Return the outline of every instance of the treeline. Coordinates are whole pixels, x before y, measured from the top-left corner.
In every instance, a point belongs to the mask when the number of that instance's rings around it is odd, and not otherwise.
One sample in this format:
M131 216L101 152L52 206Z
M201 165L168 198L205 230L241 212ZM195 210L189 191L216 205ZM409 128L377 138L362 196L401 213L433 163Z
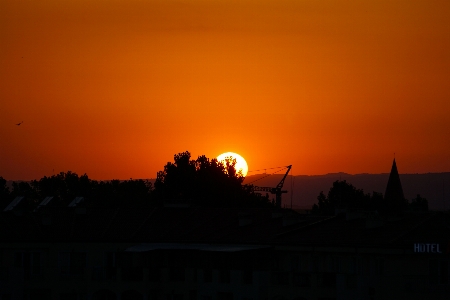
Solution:
M103 181L92 180L85 174L81 176L75 173L69 171L57 174L50 177L45 176L39 180L34 180L30 182L21 181L12 183L12 190L10 191L4 179L0 176L0 188L1 192L0 199L0 207L5 207L5 203L19 196L24 196L28 206L32 207L36 205L46 197L52 197L51 206L66 206L77 197L84 197L86 200L85 205L90 206L95 206L143 204L151 199L152 186L151 182L142 180L129 180L123 181L119 180Z
M244 177L235 170L236 160L228 159L223 163L200 155L196 160L191 159L190 152L185 152L174 155L174 162L169 162L165 165L163 170L157 173L157 177L154 186L149 180L122 180L99 181L90 179L87 174L79 175L70 171L28 182L13 182L11 191L5 179L0 176L0 208L5 208L16 196L24 196L29 207L34 207L46 197L54 197L49 205L58 206L66 206L76 197L85 197L84 205L101 207L112 206L132 206L139 207L157 205L161 205L165 203L180 203L207 206L256 207L268 207L272 205L267 198L254 193L251 187L242 185Z
M311 213L325 215L334 215L336 211L348 209L355 210L376 211L381 214L396 214L405 211L428 211L428 201L419 195L410 201L406 199L385 199L381 193L373 192L372 194L366 193L361 189L358 189L345 181L337 181L334 182L327 195L325 195L322 190L317 198L318 203L313 205Z

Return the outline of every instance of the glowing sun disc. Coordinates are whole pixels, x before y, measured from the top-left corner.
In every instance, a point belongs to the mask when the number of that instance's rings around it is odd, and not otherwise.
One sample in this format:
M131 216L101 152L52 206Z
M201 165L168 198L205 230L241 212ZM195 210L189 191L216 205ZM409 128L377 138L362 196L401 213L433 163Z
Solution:
M247 163L243 157L236 153L232 152L225 152L227 153L220 154L217 158L218 161L224 161L226 157L231 157L235 159L236 159L236 163L235 168L238 173L240 169L241 170L244 177L247 175L248 171L248 167Z

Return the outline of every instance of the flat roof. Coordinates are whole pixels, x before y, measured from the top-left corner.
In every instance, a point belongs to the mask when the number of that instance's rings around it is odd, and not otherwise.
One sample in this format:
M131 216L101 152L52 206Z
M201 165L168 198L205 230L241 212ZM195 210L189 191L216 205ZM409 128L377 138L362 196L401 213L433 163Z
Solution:
M128 248L124 251L131 252L145 252L157 250L193 250L206 251L229 252L236 252L269 248L269 246L255 245L221 245L207 244L173 243L144 243L142 244L136 245Z

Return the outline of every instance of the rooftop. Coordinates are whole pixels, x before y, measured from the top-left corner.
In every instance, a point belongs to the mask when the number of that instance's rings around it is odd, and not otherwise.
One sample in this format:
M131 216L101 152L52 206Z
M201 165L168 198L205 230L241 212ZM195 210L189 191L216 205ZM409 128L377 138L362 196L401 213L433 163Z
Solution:
M301 214L286 209L240 208L170 207L157 206L145 208L112 208L42 207L37 211L21 214L0 211L0 238L5 242L111 242L166 243L272 245L297 245L379 247L410 247L411 243L426 242L443 242L448 243L450 235L450 214L442 212L408 213L396 217L384 218L370 212L341 214L329 217Z

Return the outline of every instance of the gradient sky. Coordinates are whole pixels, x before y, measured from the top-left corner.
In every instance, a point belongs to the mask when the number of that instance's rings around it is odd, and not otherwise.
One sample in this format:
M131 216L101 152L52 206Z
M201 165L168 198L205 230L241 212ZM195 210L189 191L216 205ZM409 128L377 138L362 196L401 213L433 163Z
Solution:
M189 150L194 158L202 154L212 158L223 152L231 151L241 154L253 170L293 164L293 175L312 175L333 172L362 173L389 173L394 153L400 173L450 172L450 0L368 1L286 0L260 1L143 1L70 0L38 1L1 0L0 5L0 175L9 180L36 179L69 170L97 179L153 178L176 153Z

